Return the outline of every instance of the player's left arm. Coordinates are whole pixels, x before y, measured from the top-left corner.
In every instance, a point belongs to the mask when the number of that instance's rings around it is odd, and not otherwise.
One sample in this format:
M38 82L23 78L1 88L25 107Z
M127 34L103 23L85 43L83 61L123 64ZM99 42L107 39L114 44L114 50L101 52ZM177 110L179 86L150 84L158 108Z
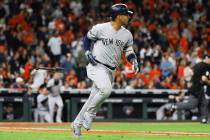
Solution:
M124 49L125 55L128 61L133 65L133 69L135 72L137 74L139 70L139 67L136 55L133 48L133 37L131 33L129 33L128 40L127 39L126 47Z
M124 49L125 55L126 57L129 62L133 65L133 69L135 72L137 74L139 70L139 66L137 60L137 58L132 46L127 46L125 50Z

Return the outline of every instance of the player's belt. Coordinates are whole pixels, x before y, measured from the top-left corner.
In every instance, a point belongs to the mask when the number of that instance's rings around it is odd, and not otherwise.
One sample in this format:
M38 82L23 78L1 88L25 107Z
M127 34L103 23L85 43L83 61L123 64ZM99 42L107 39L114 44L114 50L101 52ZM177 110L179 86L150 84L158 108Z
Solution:
M113 67L103 63L95 59L96 62L103 65L112 70L115 70L116 68L117 67Z

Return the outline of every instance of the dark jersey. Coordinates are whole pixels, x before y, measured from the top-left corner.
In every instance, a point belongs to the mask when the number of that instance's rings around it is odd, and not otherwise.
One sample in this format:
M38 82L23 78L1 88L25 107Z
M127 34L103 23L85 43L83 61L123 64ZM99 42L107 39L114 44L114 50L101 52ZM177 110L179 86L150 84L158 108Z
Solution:
M208 84L204 84L204 90L205 94L207 94L210 98L210 85ZM209 72L208 75L206 73L207 78L208 76L208 81L210 81ZM205 90L205 88L206 88L206 89Z
M197 97L200 95L203 89L203 84L201 80L202 75L205 75L207 71L210 71L210 65L206 63L202 62L200 62L196 64L193 69L194 75L193 73L192 80L192 86L189 90L189 93Z

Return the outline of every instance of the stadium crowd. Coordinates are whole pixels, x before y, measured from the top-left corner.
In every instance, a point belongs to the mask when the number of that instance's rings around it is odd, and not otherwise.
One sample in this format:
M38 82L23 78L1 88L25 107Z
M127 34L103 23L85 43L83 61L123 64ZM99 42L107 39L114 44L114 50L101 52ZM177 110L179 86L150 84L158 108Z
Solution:
M38 66L53 67L59 66L64 68L63 85L64 89L73 88L83 89L91 86L90 82L86 76L86 67L87 61L84 54L82 38L91 26L106 20L109 18L109 7L114 3L122 2L127 4L134 14L128 28L133 33L134 39L134 46L140 66L141 72L136 75L129 71L131 66L122 56L122 64L117 71L113 88L140 89L144 88L151 89L184 89L192 74L192 67L197 63L201 61L203 55L207 53L210 54L210 29L209 25L210 13L210 1L206 0L116 0L112 1L100 0L38 0L34 1L30 0L0 0L0 88L25 88L27 84L30 85L34 82L31 74L32 70Z

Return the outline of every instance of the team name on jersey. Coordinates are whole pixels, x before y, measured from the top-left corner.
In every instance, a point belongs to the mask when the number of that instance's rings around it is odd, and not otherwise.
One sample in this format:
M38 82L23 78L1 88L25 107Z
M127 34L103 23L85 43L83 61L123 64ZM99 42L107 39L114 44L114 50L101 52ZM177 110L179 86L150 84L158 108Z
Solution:
M118 39L108 38L102 38L102 40L101 38L102 42L105 46L110 45L116 44L114 45L118 46L124 46L124 42Z

